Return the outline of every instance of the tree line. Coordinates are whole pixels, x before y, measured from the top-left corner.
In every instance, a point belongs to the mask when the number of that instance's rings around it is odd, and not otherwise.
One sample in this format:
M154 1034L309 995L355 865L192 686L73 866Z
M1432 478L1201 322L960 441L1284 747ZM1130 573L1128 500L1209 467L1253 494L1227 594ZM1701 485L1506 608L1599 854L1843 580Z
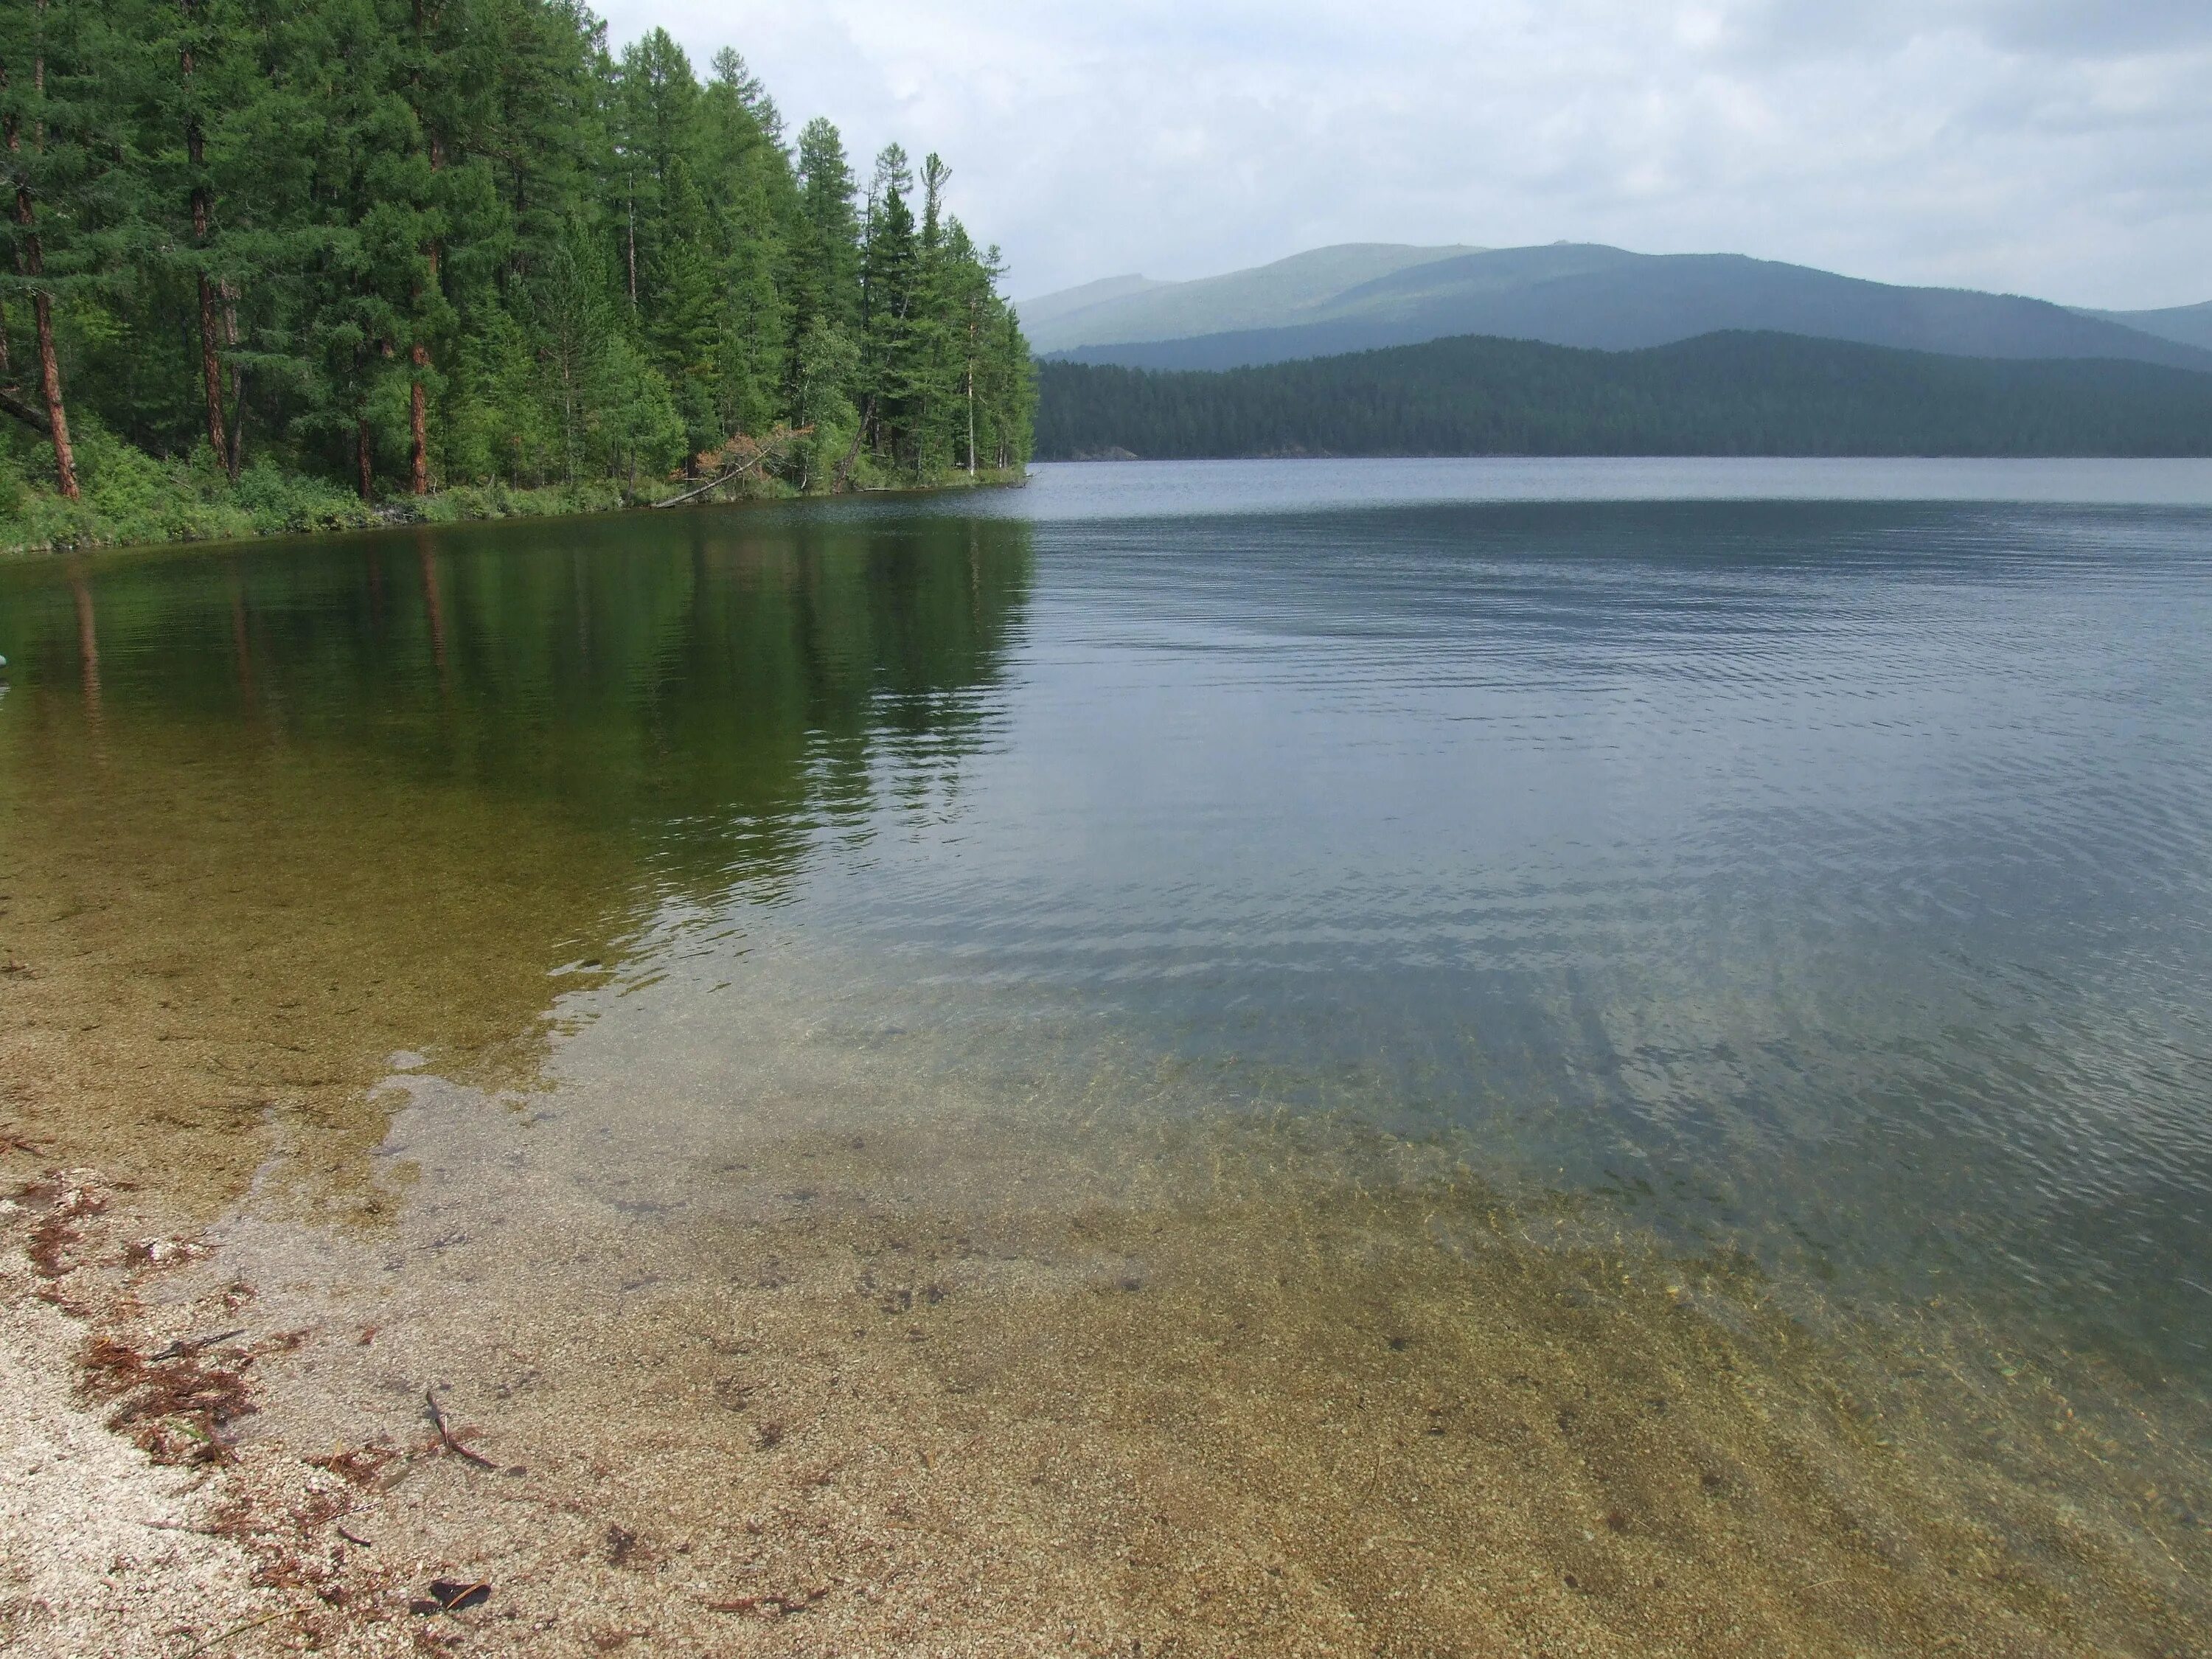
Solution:
M1479 337L1225 371L1153 371L1049 361L1042 365L1036 446L1041 459L1529 454L1723 455L2212 456L2212 375L2128 361L1971 359L1775 333L1722 332L1654 349L1615 352Z
M10 0L0 9L0 421L19 465L33 452L58 497L80 496L88 436L191 464L234 486L255 463L343 483L363 500L463 484L611 485L625 497L753 470L814 491L1019 467L1030 449L1032 368L994 247L980 247L945 204L949 167L889 145L860 179L834 125L816 118L788 138L781 112L734 50L719 52L704 79L663 29L613 52L604 25L578 0Z

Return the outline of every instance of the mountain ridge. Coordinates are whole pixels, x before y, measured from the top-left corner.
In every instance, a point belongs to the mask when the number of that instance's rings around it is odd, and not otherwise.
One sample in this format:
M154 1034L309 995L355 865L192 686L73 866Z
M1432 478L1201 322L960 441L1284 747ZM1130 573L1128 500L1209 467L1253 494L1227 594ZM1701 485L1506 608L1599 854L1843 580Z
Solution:
M1780 332L1961 356L2002 358L2118 358L2212 373L2212 306L2154 313L2088 313L2027 296L1887 284L1740 254L1640 254L1601 244L1560 243L1522 248L1454 250L1353 244L1193 284L1165 285L1062 313L1031 335L1040 356L1158 369L1240 368L1473 334L1618 350L1643 349L1727 330ZM1387 264L1316 299L1323 275L1358 265L1351 253ZM1197 314L1277 319L1231 328L1194 329L1182 325ZM1267 304L1267 293L1291 291L1278 275L1292 266L1306 279L1295 303ZM1208 304L1177 308L1175 295L1201 287ZM2136 327L2127 318L2164 319L2157 328Z
M2098 319L2185 344L2212 350L2212 301L2192 305L2139 311L2118 311L2075 307L2078 314Z
M1188 281L1159 282L1139 276L1114 277L1018 302L1024 326L1039 353L1050 354L1069 344L1115 339L1170 338L1261 325L1300 315L1364 283L1421 263L1477 251L1459 244L1431 246L1383 243L1345 243L1310 249L1255 267Z

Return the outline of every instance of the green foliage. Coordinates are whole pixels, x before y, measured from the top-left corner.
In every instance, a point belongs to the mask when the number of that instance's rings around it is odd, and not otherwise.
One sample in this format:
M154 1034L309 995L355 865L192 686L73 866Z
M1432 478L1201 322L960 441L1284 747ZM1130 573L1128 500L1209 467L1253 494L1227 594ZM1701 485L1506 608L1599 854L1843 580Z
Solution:
M1119 452L1148 459L1306 455L2212 455L2212 375L2120 360L1975 360L1771 333L1724 332L1643 351L1607 352L1479 337L1231 371L1157 372L1053 362L1042 365L1036 453L1049 459L1082 459Z
M971 404L991 460L1018 465L1029 449L1028 349L998 288L1000 272L942 210L943 164L925 164L921 222L902 151L862 213L837 130L817 118L786 149L783 117L735 52L719 52L706 82L663 29L611 52L599 21L572 0L47 0L0 9L0 122L21 141L0 149L11 202L21 190L32 216L0 216L0 544L20 547L130 538L234 534L410 515L584 509L672 493L732 439L805 425L773 488L915 483L965 465ZM62 500L35 348L37 316L48 317L84 497Z
M214 539L368 526L380 521L377 514L340 486L264 462L244 468L235 485L205 447L182 459L156 459L113 434L96 417L86 416L77 427L77 457L83 495L75 501L62 499L48 484L23 482L23 445L13 439L0 453L0 553L18 553L132 542Z
M322 479L286 471L265 460L243 469L238 483L229 490L230 503L250 516L255 533L277 533L365 527L377 522L376 515L345 489Z
M595 479L575 485L555 485L538 488L518 488L496 481L483 485L456 487L422 499L420 511L413 515L417 521L438 523L514 517L537 517L612 511L634 504L623 489L611 479Z
M685 425L668 383L638 346L619 332L610 338L602 349L593 384L599 416L596 432L603 465L611 475L626 477L634 489L641 471L647 477L673 467L688 452Z

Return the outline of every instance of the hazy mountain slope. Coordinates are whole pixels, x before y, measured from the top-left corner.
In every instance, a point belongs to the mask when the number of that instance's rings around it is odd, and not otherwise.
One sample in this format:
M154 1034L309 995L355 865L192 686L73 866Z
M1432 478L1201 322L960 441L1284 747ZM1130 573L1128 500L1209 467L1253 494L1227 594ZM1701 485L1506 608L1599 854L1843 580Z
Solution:
M1017 303L1025 332L1058 321L1090 308L1170 285L1133 273L1103 279Z
M2018 358L2110 357L2212 370L2212 352L2034 299L1964 290L1896 287L1739 255L1641 255L1589 244L1478 252L1385 274L1345 289L1302 323L1163 340L1107 342L1093 339L1066 354L1077 361L1160 368L1224 368L1475 334L1613 349L1640 349L1723 330L1769 331L1959 356Z
M1346 244L1309 251L1261 267L1188 282L1157 283L1140 277L1114 278L1018 303L1024 330L1036 351L1049 353L1086 343L1166 339L1235 330L1278 327L1305 321L1318 307L1367 283L1419 265L1472 252L1460 246L1419 247L1391 244ZM1135 283L1144 287L1098 295L1093 290Z
M1378 351L1214 373L1155 373L1058 361L1042 365L1036 453L1041 459L1118 454L1152 459L1284 455L1666 454L1759 455L2212 456L2212 374L2112 359L1993 361L1771 333L1725 332L1646 349L1613 352L1489 337L1454 338Z
M2207 350L2212 350L2212 301L2189 306L2144 311L2101 311L2076 308L2080 314Z

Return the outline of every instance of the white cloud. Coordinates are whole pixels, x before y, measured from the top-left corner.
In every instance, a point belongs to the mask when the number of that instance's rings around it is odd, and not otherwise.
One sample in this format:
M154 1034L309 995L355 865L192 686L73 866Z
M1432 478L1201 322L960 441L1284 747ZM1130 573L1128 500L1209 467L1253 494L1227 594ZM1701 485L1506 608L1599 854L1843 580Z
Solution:
M1017 292L1032 293L1124 270L1183 277L1249 264L1326 242L1361 240L1506 245L1571 238L1657 252L1742 251L1893 281L1958 283L2117 307L2212 299L2212 5L2192 0L1481 0L1455 5L1391 0L994 5L984 0L816 0L805 8L730 0L622 0L606 9L615 40L663 23L702 61L723 43L743 51L794 123L820 112L838 122L859 160L890 137L952 163L954 205L981 238L1005 245Z

